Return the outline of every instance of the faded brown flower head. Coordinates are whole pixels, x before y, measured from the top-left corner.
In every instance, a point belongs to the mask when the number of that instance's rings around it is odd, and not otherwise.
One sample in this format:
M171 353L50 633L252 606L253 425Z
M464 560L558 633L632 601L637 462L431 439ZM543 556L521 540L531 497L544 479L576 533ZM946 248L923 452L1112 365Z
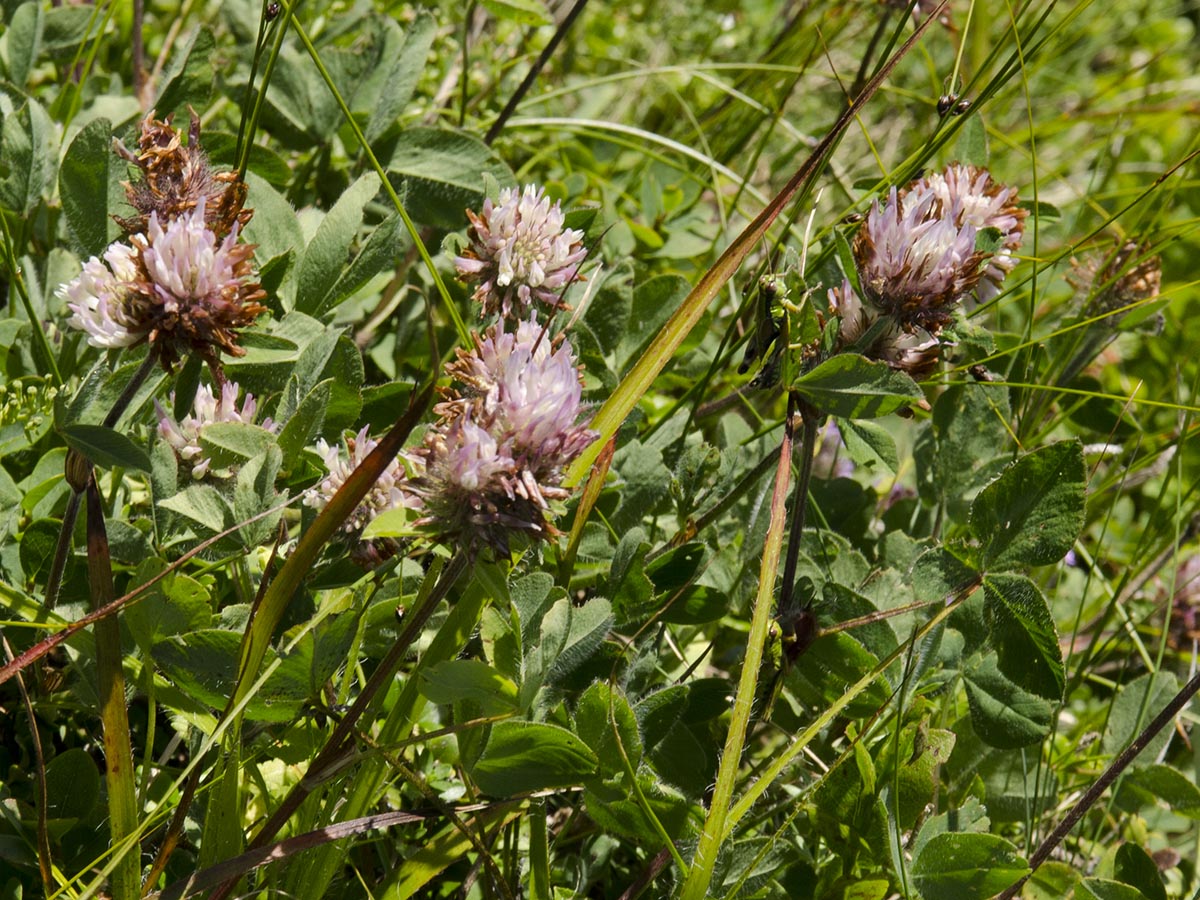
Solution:
M183 144L181 132L172 127L170 115L166 120L156 120L151 111L142 122L136 152L128 149L119 141L114 141L114 149L121 157L139 168L139 180L124 183L128 200L138 213L136 217L115 219L129 234L144 233L149 226L150 216L156 213L160 222L173 220L189 212L199 204L205 208L205 224L222 239L236 226L245 226L254 212L243 208L247 189L234 172L213 172L200 142L201 123L198 116L192 110L187 144Z
M1072 272L1067 278L1075 288L1088 296L1087 309L1092 314L1112 313L1108 321L1114 325L1135 305L1156 299L1160 293L1162 273L1160 256L1148 254L1148 245L1134 241L1124 241L1109 251L1103 259L1071 260Z

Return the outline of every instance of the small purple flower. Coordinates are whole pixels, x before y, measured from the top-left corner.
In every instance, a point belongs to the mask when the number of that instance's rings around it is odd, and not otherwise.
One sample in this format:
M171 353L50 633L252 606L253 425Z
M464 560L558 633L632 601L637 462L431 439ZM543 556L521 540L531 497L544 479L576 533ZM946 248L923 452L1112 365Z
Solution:
M853 248L861 285L868 299L877 307L900 322L930 329L946 325L960 299L978 283L983 255L975 250L976 226L943 216L938 198L930 191L916 187L909 192L910 199L902 201L896 189L892 189L884 207L875 201L856 237Z
M365 425L354 437L344 439L345 446L331 445L322 438L317 442L316 449L323 461L328 474L316 485L305 492L303 501L305 505L318 510L323 509L352 473L377 446L378 441L368 436L368 430ZM400 459L396 458L390 461L366 495L343 525L343 530L350 538L357 538L370 522L383 512L399 507L417 508L420 502L407 486L407 474Z
M137 324L126 315L124 299L129 286L138 276L136 250L118 241L109 246L102 259L93 256L85 263L81 272L74 280L59 287L57 295L66 300L72 314L67 324L87 333L88 343L98 348L109 349L130 346L143 338L137 331Z
M552 308L561 307L560 295L569 284L582 279L579 269L586 255L582 231L565 228L565 218L559 202L552 203L541 188L528 184L521 193L511 187L500 191L498 204L486 198L479 215L469 210L468 247L454 260L459 275L465 282L479 282L472 297L482 304L482 315L499 313L503 317L522 317L536 301Z
M957 223L974 226L977 231L993 227L1000 232L1000 246L988 260L980 281L975 290L979 299L986 302L998 294L1004 279L1017 263L1014 254L1021 245L1027 210L1017 207L1018 193L1016 188L996 183L986 169L953 163L941 173L935 173L916 183L938 198L944 215ZM901 200L906 203L918 192L914 189Z
M217 397L208 385L199 386L193 404L193 413L178 422L156 399L155 405L159 422L158 433L172 447L183 462L191 465L192 478L198 480L208 475L227 477L232 474L229 470L211 471L211 459L204 454L200 438L205 427L214 423L235 423L254 424L257 408L254 395L246 393L240 410L237 405L239 386L233 382L224 382ZM259 426L272 433L277 433L280 427L267 417Z

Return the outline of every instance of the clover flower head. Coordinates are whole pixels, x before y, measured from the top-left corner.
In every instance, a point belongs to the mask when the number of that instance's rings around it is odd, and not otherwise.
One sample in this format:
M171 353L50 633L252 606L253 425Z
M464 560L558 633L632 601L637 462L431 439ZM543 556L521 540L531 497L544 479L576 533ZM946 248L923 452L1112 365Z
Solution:
M124 300L129 285L137 278L136 250L118 241L110 245L102 259L93 256L85 263L81 272L74 280L59 287L57 294L65 300L72 314L68 321L69 325L86 333L89 345L105 349L131 346L143 337L137 330L137 324L126 315Z
M902 323L937 329L947 323L960 299L979 282L983 255L975 250L976 226L942 215L942 206L933 192L918 187L909 192L917 194L904 203L894 187L884 207L875 201L855 239L853 248L861 285L868 299Z
M321 481L305 492L303 500L305 505L318 510L323 509L352 473L378 445L378 441L368 436L368 427L364 426L355 436L344 439L344 447L330 444L323 439L317 440L316 449L324 463L327 473ZM407 485L407 472L398 456L389 462L371 488L343 525L343 530L348 537L357 538L369 523L381 513L399 507L416 508L420 502Z
M499 325L493 326L470 353L461 354L447 371L464 384L460 396L446 408L471 404L479 421L491 422L491 428L538 481L561 480L563 470L594 438L594 433L580 424L582 387L579 370L568 342L553 340L533 316L519 323L516 332L507 332Z
M157 348L167 369L189 348L215 366L221 350L237 357L245 353L237 344L239 330L251 324L266 308L259 302L266 294L253 278L253 245L238 242L239 226L235 223L223 240L205 225L204 204L166 223L151 211L146 233L131 236L130 244L115 243L104 253L104 263L93 256L76 279L58 289L73 314L67 323L87 333L90 345L106 349L130 346L146 341Z
M237 404L239 385L226 381L221 386L219 394L215 394L210 386L202 385L197 389L191 414L178 421L156 400L159 434L174 450L179 459L190 465L192 478L198 481L208 475L223 478L233 474L230 470L215 471L211 469L212 460L204 454L201 439L202 432L209 425L216 423L230 423L255 424L257 404L253 395L246 392L240 409ZM277 433L280 427L268 417L258 426L272 433Z
M1161 288L1162 264L1160 255L1149 255L1147 245L1134 241L1124 241L1112 249L1101 259L1094 258L1081 262L1071 259L1072 272L1068 279L1074 287L1087 295L1089 312L1109 313L1108 324L1115 325L1129 310L1129 306L1150 301L1158 297Z
M562 307L560 295L569 284L582 279L579 269L586 255L582 231L565 228L565 216L558 201L552 203L539 186L528 185L520 192L510 187L501 191L497 203L487 197L479 214L469 210L468 247L455 260L456 270L465 282L479 282L472 297L482 304L482 314L520 317L537 302L552 308Z
M253 245L238 242L239 227L235 224L223 240L205 225L204 206L197 206L192 212L165 223L151 212L147 232L131 239L139 254L140 272L125 299L126 315L153 344L158 344L168 365L187 347L212 360L220 350L238 357L245 352L237 345L238 331L252 323L265 308L259 302L266 294L253 278Z
M561 486L567 466L595 439L595 433L579 422L582 414L580 373L568 341L552 339L532 316L508 333L499 322L446 369L457 385L437 409L442 420L429 430L417 453L425 462L425 473L413 482L427 509L424 523L432 526L441 538L457 541L472 553L485 545L505 555L509 552L509 532L517 531L540 540L556 533L549 516L551 502L569 496Z

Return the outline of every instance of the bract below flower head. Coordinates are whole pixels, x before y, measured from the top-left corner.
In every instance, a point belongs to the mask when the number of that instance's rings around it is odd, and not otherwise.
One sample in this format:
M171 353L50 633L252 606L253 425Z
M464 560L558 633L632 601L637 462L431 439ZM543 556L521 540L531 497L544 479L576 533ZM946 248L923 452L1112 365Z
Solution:
M859 297L847 279L839 286L829 290L828 296L832 311L839 317L839 350L857 352L869 358L884 361L894 368L907 372L915 377L927 375L936 365L939 359L940 343L935 335L919 325L902 325L866 300ZM874 334L867 346L862 345L868 334Z
M328 473L319 483L305 492L303 501L306 506L319 510L324 508L353 472L378 445L378 441L368 436L368 429L366 425L353 437L345 439L344 446L330 444L323 439L317 440L316 449L322 460ZM418 508L421 503L409 486L406 470L398 457L390 461L362 500L341 528L348 537L356 538L372 520L385 511L399 507Z
M178 422L156 399L155 405L159 422L158 432L183 462L190 465L192 478L198 480L210 474L219 477L227 477L232 473L227 470L214 472L211 468L211 459L205 455L201 443L201 436L205 427L214 423L230 423L255 424L257 404L253 394L246 393L240 410L237 404L239 385L226 381L217 395L209 385L202 385L197 390L191 414ZM258 426L272 433L277 433L280 427L267 417Z
M478 283L472 298L481 303L483 315L498 314L504 317L522 317L537 302L552 308L561 307L560 295L569 284L582 279L578 269L587 255L582 243L583 231L565 228L565 216L558 202L552 202L538 186L527 185L521 193L514 188L502 189L496 202L486 198L479 214L469 210L468 247L454 260L460 278L470 283Z

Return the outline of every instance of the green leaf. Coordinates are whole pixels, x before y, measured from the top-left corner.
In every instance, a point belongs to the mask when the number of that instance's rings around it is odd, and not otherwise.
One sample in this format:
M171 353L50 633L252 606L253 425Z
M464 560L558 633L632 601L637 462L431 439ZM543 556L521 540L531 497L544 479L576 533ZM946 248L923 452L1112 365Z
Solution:
M59 519L43 518L35 521L26 528L21 536L18 556L23 574L26 579L40 584L46 580L55 551L62 523Z
M641 354L658 331L687 295L690 286L687 280L678 275L670 274L652 277L636 285L633 291L629 317L616 352L617 369L625 368L626 364Z
M387 131L406 108L421 74L425 68L428 55L437 30L437 19L426 10L421 10L409 26L404 38L403 46L397 54L366 126L365 135L369 142L373 142Z
M665 606L657 620L672 624L698 625L718 620L730 611L732 602L728 594L717 589L702 585L691 585L669 600L669 605Z
M606 776L619 775L625 772L622 752L635 772L641 761L643 750L637 719L623 693L606 682L598 681L588 688L580 698L575 711L575 731L593 752L600 762L600 773Z
M55 180L55 166L58 156L56 129L45 110L33 100L28 100L14 113L5 117L0 128L0 157L5 161L0 171L5 177L0 182L0 205L22 216L30 212L50 194Z
M878 657L847 632L835 632L818 637L803 655L802 662L789 669L785 680L789 688L803 703L821 707L841 697L847 685L853 684L873 670L879 663ZM880 676L845 708L850 717L870 715L889 701L891 690L886 680Z
M138 645L146 652L160 640L178 634L183 634L209 627L212 621L211 601L206 587L188 575L176 572L165 576L148 589L145 596L125 609L123 613L124 620ZM142 585L166 567L161 559L148 559L138 568L134 581Z
M421 516L418 512L404 507L397 507L381 513L371 520L363 530L361 537L364 541L379 538L396 538L411 537L420 533L413 523Z
M517 688L516 684L482 661L465 659L444 661L420 672L421 693L436 704L450 704L466 700L478 702L487 715L497 711L517 711Z
M108 468L119 467L147 472L151 469L149 455L125 434L100 425L72 424L61 430L66 444L85 456L95 465Z
M930 839L914 862L911 871L913 882L926 900L987 900L1029 873L1029 867L1013 845L1002 837L990 834L948 833L937 835Z
M47 763L45 774L47 798L47 816L51 819L84 819L90 814L100 797L100 775L96 763L84 749L76 748L59 753Z
M159 505L184 516L199 524L210 533L216 533L225 529L232 520L232 512L227 502L213 486L206 484L192 484L173 496L160 500Z
M895 441L887 430L873 422L842 419L837 423L848 454L855 463L875 472L882 470L892 474L898 473L899 459Z
M511 171L487 145L473 136L432 128L410 128L399 134L387 172L400 177L401 197L410 215L415 221L455 230L465 224L464 209L477 207L482 203L485 173L492 175L502 187L515 186L515 179Z
M1167 900L1167 893L1156 863L1143 848L1135 844L1126 842L1117 848L1114 860L1114 878L1118 881L1135 888L1148 900Z
M241 636L238 632L214 629L201 629L158 642L153 649L154 656L166 673L181 689L209 707L220 709L226 705L236 683ZM280 677L275 672L250 700L245 713L248 719L272 722L288 722L296 718L304 698L303 693L296 690L287 677ZM268 657L274 657L273 651L268 651Z
M1027 691L1000 672L996 652L975 656L962 668L972 720L978 736L991 746L1004 749L1015 749L1039 742L1050 732L1056 704L1039 695Z
M552 24L553 20L550 16L544 3L540 0L481 0L481 5L494 16L500 19L506 19L522 25L542 26Z
M215 469L221 469L239 465L263 452L276 443L274 434L259 426L242 422L214 422L203 426L199 436L200 444L205 454L210 458Z
M1135 888L1117 881L1098 878L1085 878L1075 886L1074 896L1075 900L1149 900L1144 894Z
M398 259L410 243L408 233L398 213L394 213L377 226L370 234L359 252L319 304L318 314L336 306L351 296L379 272L395 266Z
M893 369L885 363L869 360L857 354L837 354L794 381L792 387L822 412L845 418L872 418L886 415L924 400L922 389L907 375Z
M681 719L689 704L689 686L682 684L676 684L654 692L638 701L634 707L645 750L650 752Z
M357 235L363 216L363 209L379 191L380 179L374 172L366 172L345 191L323 219L305 250L300 263L295 308L302 312L316 314L323 308L326 296L346 267L349 249Z
M97 118L88 123L73 140L63 160L59 175L59 191L66 220L74 236L87 255L100 256L110 243L109 227L110 171L112 127L106 118Z
M17 6L11 17L7 33L7 59L9 80L19 88L24 88L28 79L28 74L39 53L44 24L44 14L41 3L42 2L27 2Z
M1123 808L1133 811L1156 800L1162 800L1176 814L1195 820L1200 820L1200 788L1185 775L1173 767L1158 762L1132 771L1121 780L1117 795L1118 804Z
M612 605L603 597L593 597L581 606L572 605L567 638L561 650L549 667L546 676L547 682L554 683L564 679L575 671L595 654L607 637L614 623Z
M311 444L321 433L324 422L325 410L328 404L333 382L331 378L317 384L306 394L279 433L277 439L282 455L282 465L285 470L290 471L297 461L303 449Z
M1166 671L1142 675L1124 686L1113 703L1103 744L1104 750L1114 756L1125 748L1165 706L1177 693L1179 685L1174 673ZM1173 734L1172 728L1165 728L1149 742L1138 758L1148 764L1158 758Z
M962 123L955 147L955 156L964 164L984 167L988 166L988 144L986 130L981 115L977 112L972 112Z
M198 110L206 109L211 94L214 77L213 60L217 57L215 40L212 29L199 28L192 30L186 43L176 50L158 83L164 86L152 105L158 116L165 118L173 114L183 121L188 121L188 105Z
M1077 441L1065 441L1044 447L1027 454L1005 470L998 479L982 490L972 505L969 523L972 532L981 545L980 554L981 568L992 571L1051 564L1062 558L1077 539L1084 525L1086 490L1086 477L1081 444Z
M251 171L246 176L248 193L256 213L242 233L247 241L256 245L256 256L262 263L281 258L305 245L304 235L295 212L284 196L262 177Z
M84 6L65 5L50 8L46 12L42 37L41 51L52 58L60 60L70 60L81 47L89 33L89 26L94 25L94 11Z
M923 431L914 452L920 493L931 501L938 497L947 503L949 513L957 519L965 518L968 501L988 482L993 479L1007 458L996 459L1005 451L1010 439L1006 424L1012 420L1007 388L1003 386L972 382L948 387L935 402L930 423Z
M1037 585L1023 575L989 575L984 580L985 612L988 617L993 645L998 655L998 667L1004 675L1024 689L1050 700L1062 700L1065 681L1064 668L1055 625L1047 602Z
M662 837L649 821L638 800L633 797L631 788L626 790L627 782L614 785L592 780L582 795L588 816L603 830L635 841L640 848L651 850L662 846ZM690 818L698 809L677 792L653 777L650 772L639 773L637 780L643 797L659 822L672 839L679 839L685 832Z
M494 725L481 757L473 767L472 775L481 790L488 795L501 797L553 787L560 787L576 784L596 773L600 761L580 738L563 728L550 724L508 720Z

